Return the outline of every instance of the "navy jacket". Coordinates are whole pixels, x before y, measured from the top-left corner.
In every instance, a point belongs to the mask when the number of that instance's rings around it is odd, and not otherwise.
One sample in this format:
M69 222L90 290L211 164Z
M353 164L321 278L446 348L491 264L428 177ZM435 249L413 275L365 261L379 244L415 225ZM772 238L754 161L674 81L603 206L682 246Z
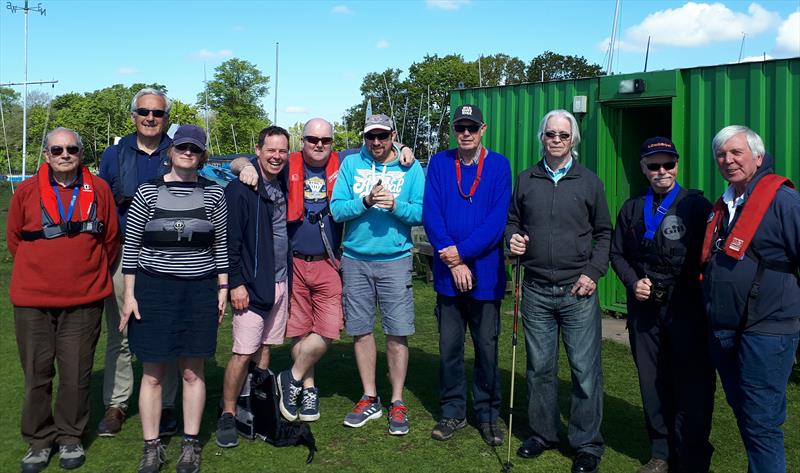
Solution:
M274 204L267 194L264 186L260 166L254 158L252 163L259 175L258 192L237 179L229 183L225 190L226 201L228 206L228 235L229 285L231 289L244 284L247 288L249 297L249 310L266 317L274 304L275 296L274 244L272 222ZM291 288L292 272L292 253L290 248L287 254L287 269L288 275L287 288ZM286 196L287 189L286 182L279 177L280 186Z
M757 262L747 255L739 262L719 251L712 254L711 259L704 270L703 289L704 298L712 330L739 330L745 305L757 268ZM754 308L749 308L750 313L744 331L762 334L786 334L797 333L800 328L800 285L797 274L765 270ZM764 216L753 238L751 245L763 259L792 263L797 268L800 263L800 195L794 190L784 186L780 188ZM757 181L766 174L773 172L769 158L765 156L765 161L747 187L744 207ZM740 208L735 214L742 215ZM722 218L727 221L727 212ZM737 218L731 223L736 224Z

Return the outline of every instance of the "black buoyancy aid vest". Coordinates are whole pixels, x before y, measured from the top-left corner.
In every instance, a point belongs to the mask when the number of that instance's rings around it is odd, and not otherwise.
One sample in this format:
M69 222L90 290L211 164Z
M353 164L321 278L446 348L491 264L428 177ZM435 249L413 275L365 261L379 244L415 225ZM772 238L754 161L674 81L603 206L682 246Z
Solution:
M641 237L638 246L635 261L637 273L646 276L652 280L656 280L667 283L675 282L684 270L687 251L687 241L691 237L687 222L691 216L687 215L679 215L677 211L682 201L696 191L682 190L668 210L652 240ZM644 199L640 199L634 209L636 218L642 220L635 223L634 228L644 228Z
M158 194L153 217L146 223L143 238L143 246L151 248L207 248L212 245L214 237L214 228L206 211L204 197L205 187L213 182L200 178L190 194L183 196L177 196L171 193L162 178L155 182L158 190Z
M75 184L73 201L69 205L74 207L76 199L81 213L80 220L76 221L62 219L62 213L59 208L59 200L50 178L50 166L46 163L41 165L37 173L37 178L40 197L42 230L29 232L25 231L21 232L22 239L26 241L32 241L40 239L50 239L82 233L99 234L103 232L103 223L97 220L96 216L97 204L93 182L91 174L85 166L80 167L80 181Z
M160 159L157 176L149 176L140 183L138 174L138 147L136 133L126 136L121 139L117 145L117 156L119 173L117 181L112 189L117 206L129 205L132 201L133 197L141 183L153 178L162 176L170 171L170 160L167 154L167 148L160 151L157 159Z

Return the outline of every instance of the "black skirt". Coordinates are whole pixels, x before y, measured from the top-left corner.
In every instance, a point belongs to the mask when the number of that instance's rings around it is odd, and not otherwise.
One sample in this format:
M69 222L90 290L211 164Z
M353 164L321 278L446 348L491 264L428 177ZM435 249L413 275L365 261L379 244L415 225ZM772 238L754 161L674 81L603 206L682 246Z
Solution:
M215 356L218 324L217 295L217 276L201 279L189 280L165 276L161 277L141 271L137 271L134 292L137 302L141 319L137 321L133 315L129 320L128 335L131 350L140 361L153 363L171 361L180 357L209 358Z

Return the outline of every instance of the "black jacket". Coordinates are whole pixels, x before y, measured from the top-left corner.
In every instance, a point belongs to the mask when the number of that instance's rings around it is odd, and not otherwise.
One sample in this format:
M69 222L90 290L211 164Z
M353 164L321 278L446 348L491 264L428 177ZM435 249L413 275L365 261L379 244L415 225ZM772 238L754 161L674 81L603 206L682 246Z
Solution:
M607 272L612 225L602 183L594 173L575 161L565 176L556 183L551 180L541 161L518 175L509 211L506 233L507 242L514 233L527 234L530 239L526 252L521 258L526 278L543 284L565 285L574 283L582 273L596 282Z
M228 245L229 267L229 285L231 289L243 284L247 287L249 299L249 310L266 317L274 304L275 294L274 248L272 221L274 204L268 196L262 181L263 177L259 164L252 162L259 175L258 192L236 179L227 185L225 192L228 209ZM292 253L289 247L287 262L288 281L286 286L291 289L292 269ZM279 178L280 186L286 196L287 189L285 181Z

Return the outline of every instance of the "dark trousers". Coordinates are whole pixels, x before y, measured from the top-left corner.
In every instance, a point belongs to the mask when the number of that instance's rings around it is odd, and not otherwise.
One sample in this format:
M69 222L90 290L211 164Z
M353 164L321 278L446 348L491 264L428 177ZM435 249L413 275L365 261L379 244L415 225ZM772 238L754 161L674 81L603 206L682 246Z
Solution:
M14 307L15 332L24 376L25 394L22 413L21 432L23 439L34 448L46 448L54 443L69 444L78 442L85 431L89 418L90 381L95 349L99 337L103 300L88 305L59 309ZM54 408L52 401L53 381L56 371L57 364L59 380L57 397Z
M651 442L651 457L670 461L670 471L689 472L708 472L713 449L709 441L716 384L716 378L709 354L706 322L701 309L697 311L672 315L660 313L660 307L651 303L641 304L635 302L628 304L628 325L631 348L638 375L647 431Z
M472 389L473 409L476 422L494 422L498 418L501 401L500 382L498 370L498 338L500 327L499 310L501 301L482 301L463 296L453 297L438 295L436 311L439 331L440 371L440 400L443 417L462 419L466 417L467 385L466 381L464 357L465 334L468 326L473 343L475 355Z
M711 353L713 362L717 369L729 404L734 412L748 458L748 473L782 473L786 471L784 436L781 428L786 416L786 391L798 342L798 334L778 335L769 335L746 332L742 334L729 330L722 330L711 333Z

